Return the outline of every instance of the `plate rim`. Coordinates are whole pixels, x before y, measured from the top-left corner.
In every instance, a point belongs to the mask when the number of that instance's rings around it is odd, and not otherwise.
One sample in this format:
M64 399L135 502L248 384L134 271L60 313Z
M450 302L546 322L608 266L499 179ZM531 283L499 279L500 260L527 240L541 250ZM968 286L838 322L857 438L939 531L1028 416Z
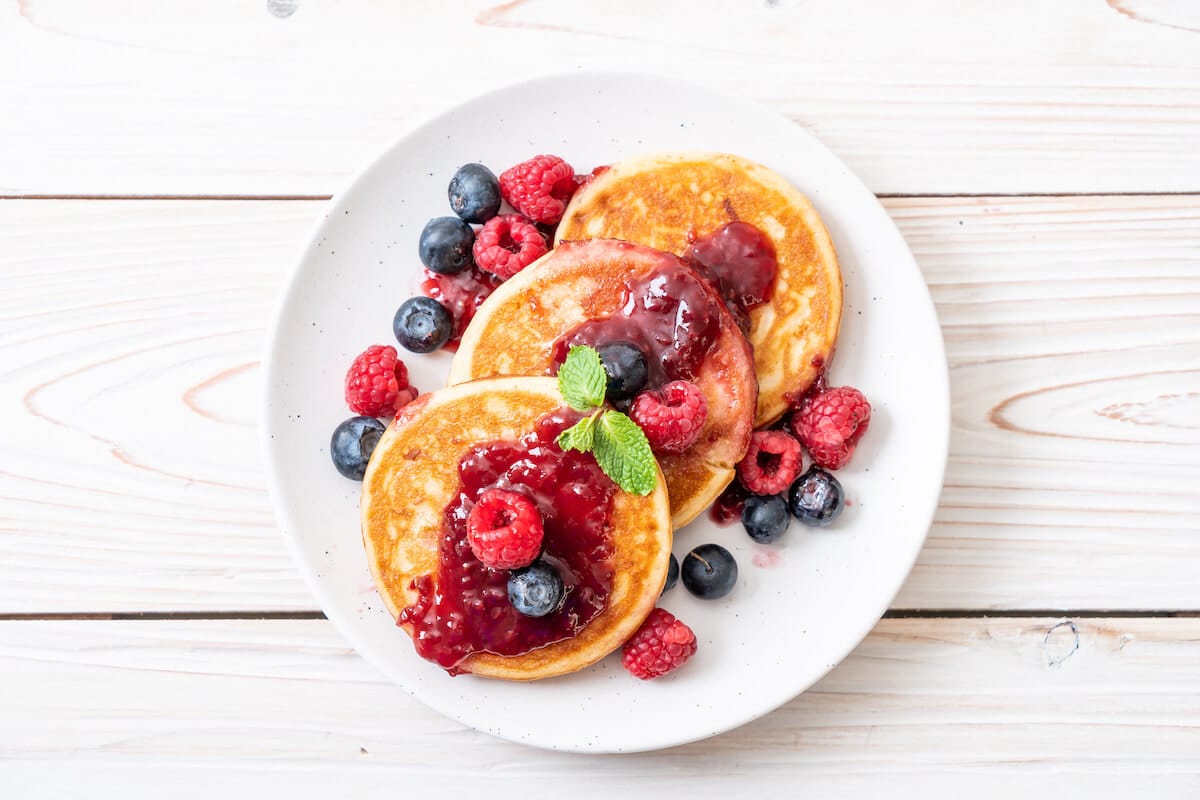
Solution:
M308 228L274 303L263 348L259 392L258 430L268 494L279 531L305 583L326 618L359 655L391 683L422 704L467 727L507 741L556 752L599 753L628 753L652 751L688 744L727 733L781 708L808 690L842 662L868 637L906 583L928 538L944 488L952 425L949 368L946 358L944 336L930 288L903 234L876 194L862 180L832 149L794 120L760 102L693 82L663 75L626 70L585 69L549 73L495 85L469 95L461 95L400 129L384 147L363 159L359 167L323 205ZM657 84L707 93L725 104L750 108L784 120L844 168L844 180L870 196L892 228L907 257L904 267L915 273L934 323L936 352L938 386L924 385L925 393L939 405L936 448L929 448L937 463L936 489L926 507L908 512L914 520L924 521L924 532L914 544L911 554L882 605L847 637L848 646L814 675L809 682L770 705L736 716L722 725L630 747L592 746L583 741L558 745L520 739L508 732L481 728L449 706L419 695L417 688L401 681L361 643L343 612L318 579L318 567L308 559L293 529L291 513L283 499L283 480L273 455L271 409L277 366L275 357L285 314L294 295L300 290L302 268L317 244L325 224L384 161L420 131L443 123L444 119L494 94L534 90L541 85L593 81L599 79Z

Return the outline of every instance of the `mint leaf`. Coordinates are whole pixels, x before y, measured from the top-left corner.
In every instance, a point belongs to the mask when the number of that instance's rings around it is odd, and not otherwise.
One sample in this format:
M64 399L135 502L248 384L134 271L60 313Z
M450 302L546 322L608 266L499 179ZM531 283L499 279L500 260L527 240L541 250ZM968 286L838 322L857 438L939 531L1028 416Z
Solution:
M610 409L600 416L594 430L593 453L601 469L623 490L641 495L649 495L657 485L657 472L656 463L648 441L640 427L624 414Z
M572 346L558 373L558 383L560 392L570 407L580 411L586 411L599 406L604 402L607 383L607 377L597 351L587 346Z
M586 452L592 449L594 441L594 435L596 416L594 415L582 419L574 425L561 433L556 440L557 445L564 451L571 450Z

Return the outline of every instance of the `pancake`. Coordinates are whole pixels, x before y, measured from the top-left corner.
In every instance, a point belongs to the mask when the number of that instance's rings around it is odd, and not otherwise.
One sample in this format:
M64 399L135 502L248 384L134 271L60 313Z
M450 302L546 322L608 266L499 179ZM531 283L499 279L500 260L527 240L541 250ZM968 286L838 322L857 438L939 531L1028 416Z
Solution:
M682 255L695 237L704 237L731 222L742 221L759 228L773 244L779 267L771 300L751 310L749 334L759 386L756 424L761 427L778 419L794 399L808 389L832 355L841 317L842 283L834 248L822 220L808 199L776 173L759 164L732 155L711 153L667 153L647 155L621 161L602 171L575 193L555 233L558 242L604 238L627 240Z
M439 574L439 547L444 535L444 512L460 491L459 462L467 452L479 444L516 440L532 431L539 419L566 406L552 378L503 378L450 387L424 395L404 408L380 439L364 476L361 505L363 538L375 586L394 618L420 600L413 581ZM656 489L645 497L615 489L609 521L611 584L606 607L573 636L516 656L474 651L453 669L482 676L515 680L531 680L563 674L588 666L619 647L636 630L655 605L666 579L671 540L668 497L661 472ZM553 547L547 522L547 554ZM412 636L412 623L399 623Z
M499 375L548 375L556 373L555 350L559 339L588 321L616 314L625 305L630 286L664 275L678 275L712 321L715 338L692 379L707 400L708 415L697 442L684 453L658 455L659 464L666 477L673 525L680 528L703 511L733 479L737 462L744 456L752 432L757 388L750 346L718 295L680 258L646 247L625 242L597 240L562 244L499 287L479 308L452 363L449 379L451 384ZM675 320L673 312L663 318Z

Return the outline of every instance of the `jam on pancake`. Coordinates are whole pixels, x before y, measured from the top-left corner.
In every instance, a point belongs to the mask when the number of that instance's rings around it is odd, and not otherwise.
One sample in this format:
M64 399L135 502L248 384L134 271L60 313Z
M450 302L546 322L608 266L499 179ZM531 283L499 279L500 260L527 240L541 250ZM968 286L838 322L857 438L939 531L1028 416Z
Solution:
M770 301L773 292L778 266L775 249L772 243L756 226L735 220L704 237L692 241L684 256L714 281L727 305L744 313Z
M562 450L554 443L559 433L576 423L583 415L565 408L540 418L533 431L517 441L500 441L476 445L459 462L459 490L444 511L437 574L418 577L411 584L420 597L400 613L397 623L412 625L413 638L418 654L455 674L466 671L458 665L473 653L484 652L507 656L518 655L573 637L606 608L614 578L610 521L616 485L599 469L592 454ZM473 554L467 542L467 518L477 498L492 487L520 492L533 499L542 515L545 529L543 560L553 564L567 589L561 609L544 617L524 616L511 605L507 594L508 571L487 569Z
M562 363L571 345L588 345L596 348L615 342L627 342L637 347L645 354L648 368L647 389L655 389L672 380L693 380L720 335L720 301L709 287L690 266L675 258L664 256L663 265L645 277L629 282L624 289L621 308L609 316L586 321L559 338L554 344L553 361L555 368Z

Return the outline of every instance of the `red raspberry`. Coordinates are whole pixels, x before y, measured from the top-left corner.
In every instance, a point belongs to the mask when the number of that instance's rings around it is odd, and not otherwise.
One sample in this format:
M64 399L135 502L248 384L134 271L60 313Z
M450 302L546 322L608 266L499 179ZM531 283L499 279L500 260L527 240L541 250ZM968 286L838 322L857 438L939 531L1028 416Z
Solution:
M754 431L746 457L736 466L741 483L751 492L760 495L771 495L783 493L795 480L801 468L801 453L800 442L782 430Z
M482 494L467 517L467 542L473 554L486 566L493 569L514 569L526 566L536 559L541 549L544 534L543 521L539 511L531 499L520 493L499 489L489 489Z
M706 402L697 385L681 380L665 384L660 390L643 392L636 397L630 410L630 416L643 430L651 446L655 451L673 453L683 452L698 440L708 412Z
M419 395L417 388L410 385L410 386L400 389L397 394L397 398L395 403L395 407L397 411L415 400Z
M791 428L817 464L827 469L838 469L848 463L853 454L858 441L868 428L872 408L862 393L853 387L843 386L823 390L807 398L791 420Z
M504 279L511 278L548 251L547 244L541 232L526 217L512 214L493 217L478 231L473 247L473 256L477 266Z
M684 623L665 610L656 607L636 633L625 643L622 653L622 664L626 670L639 679L646 680L664 675L683 665L697 651L697 642L694 632Z
M567 204L577 187L573 168L562 159L552 155L538 155L503 172L499 178L501 194L512 207L533 221L552 225L559 222Z
M390 346L373 345L356 357L345 377L345 398L351 410L358 414L374 417L392 416L398 408L416 397L417 392L409 386L407 369L403 361L399 359L395 348ZM406 392L411 389L411 396Z

